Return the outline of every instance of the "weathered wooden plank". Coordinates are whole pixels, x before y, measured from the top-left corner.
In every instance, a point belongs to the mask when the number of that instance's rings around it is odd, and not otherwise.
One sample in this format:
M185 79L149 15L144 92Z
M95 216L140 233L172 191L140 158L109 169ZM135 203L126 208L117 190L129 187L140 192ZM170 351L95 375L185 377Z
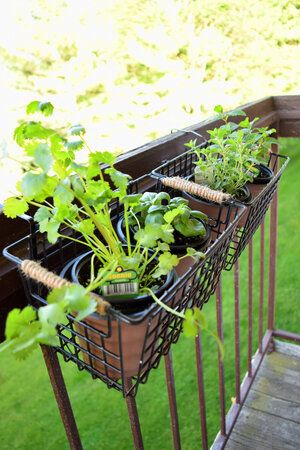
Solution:
M300 372L300 359L294 356L288 355L286 355L282 353L277 352L273 352L273 353L269 355L266 357L264 367L268 368L277 372L279 371L281 374L282 368L290 370L295 370L299 372Z
M295 138L300 137L300 120L292 120L286 119L288 120L280 120L279 123L279 131L280 137L293 137Z
M293 344L284 342L277 340L274 341L275 345L275 349L276 353L281 353L287 356L296 357L294 358L299 358L299 366L300 364L300 345Z
M282 449L291 450L299 449L300 437L300 424L260 411L244 406L228 443L225 449L235 449L234 443L241 445L246 449L259 450L284 450Z
M271 396L289 401L293 401L300 402L300 388L299 373L295 371L293 374L289 374L281 375L280 372L275 372L264 367L263 367L260 372L259 376L255 381L253 385L253 389Z
M300 403L293 401L289 401L271 396L259 391L257 391L253 388L252 388L246 400L245 405L253 409L272 414L285 419L294 421L300 425Z
M282 96L274 96L273 99L274 105L276 110L280 112L280 110L295 110L300 109L300 96L298 95L284 95Z

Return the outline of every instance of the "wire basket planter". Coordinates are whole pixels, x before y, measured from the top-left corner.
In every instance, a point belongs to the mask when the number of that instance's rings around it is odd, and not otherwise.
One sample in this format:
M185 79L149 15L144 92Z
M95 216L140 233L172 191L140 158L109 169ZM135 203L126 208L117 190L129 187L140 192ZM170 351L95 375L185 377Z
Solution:
M226 270L230 270L241 254L261 223L269 207L277 187L279 180L289 161L289 157L275 153L271 153L268 163L268 167L274 172L274 176L269 183L264 185L260 192L249 202L246 205L246 210L237 225L229 250L224 268ZM167 177L178 177L188 179L194 175L195 162L199 158L194 152L188 151L180 155L154 169L151 175L162 182ZM215 216L218 215L219 223L221 227L229 220L233 220L234 216L230 212L226 213L223 205L218 204L214 204ZM188 194L189 199L193 201L192 196ZM236 202L237 206L240 203Z
M171 344L177 341L182 330L182 319L169 313L155 302L142 311L131 314L125 314L111 306L104 317L94 313L82 321L76 321L74 316L68 314L66 323L59 325L57 332L60 344L54 349L61 354L66 362L70 361L76 364L79 370L87 370L93 378L101 379L107 386L122 392L123 396L135 396L140 383L146 383L151 369L158 367L161 357L169 352ZM220 217L211 218L210 224L216 236L205 253L205 258L190 266L186 273L178 278L161 296L160 300L175 310L182 311L193 306L202 307L209 299L215 290L229 250L229 246L243 210L232 202L230 207L234 218L233 222L228 215L227 222L221 223ZM68 279L68 271L75 258L80 257L85 251L82 245L62 237L53 245L49 244L45 235L34 229L30 234L5 248L4 255L19 267L28 259L39 261L43 267ZM45 285L21 274L29 304L37 308L46 304L46 298L49 290ZM159 179L156 183L149 176L131 183L131 192L145 190L151 184L151 189L158 190L162 188ZM75 232L66 227L62 232L67 236ZM118 208L115 208L115 217L119 216Z

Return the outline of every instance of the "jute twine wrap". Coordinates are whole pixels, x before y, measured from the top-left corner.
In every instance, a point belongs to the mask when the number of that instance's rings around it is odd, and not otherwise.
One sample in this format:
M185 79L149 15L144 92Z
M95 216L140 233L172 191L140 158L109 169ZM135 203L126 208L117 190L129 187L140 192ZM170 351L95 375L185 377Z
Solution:
M206 186L203 186L187 180L181 178L177 176L178 177L166 177L161 179L162 184L168 187L171 187L178 190L187 192L198 196L203 198L220 204L227 200L231 199L231 195L220 191L213 190Z
M51 272L44 268L37 262L30 260L23 260L20 266L21 271L27 276L34 280L39 282L43 284L50 289L59 288L63 286L70 286L73 284L67 280ZM89 294L96 300L97 304L97 312L101 315L106 315L108 309L111 305L106 301L99 296L93 293Z

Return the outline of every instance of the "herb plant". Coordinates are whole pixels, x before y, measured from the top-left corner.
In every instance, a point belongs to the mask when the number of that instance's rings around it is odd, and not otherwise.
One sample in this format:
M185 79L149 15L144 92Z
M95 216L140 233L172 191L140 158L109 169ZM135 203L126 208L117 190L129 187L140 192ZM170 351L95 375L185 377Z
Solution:
M266 161L268 157L270 144L275 141L270 136L277 130L265 128L255 128L254 126L258 119L258 117L251 121L246 117L237 124L229 121L229 115L223 111L222 107L219 105L214 108L218 118L222 120L225 124L208 131L210 137L208 141L208 146L199 150L196 145L196 141L191 141L185 145L197 153L198 157L195 170L195 181L200 184L204 184L214 189L229 193L234 196L238 195L244 185L248 182L252 182L255 176L259 174L258 164ZM246 116L243 110L236 110L230 113L230 116Z
M158 193L152 192L145 192L141 197L138 204L131 206L129 212L129 222L132 227L141 229L155 226L159 233L159 229L167 224L173 227L174 231L183 237L190 238L196 237L200 238L206 236L206 231L204 223L208 221L208 217L199 211L192 210L188 205L188 200L181 197L177 197L171 198L167 192L162 192ZM137 236L139 235L139 230Z
M172 222L180 215L185 216L184 205L178 201L175 210L169 212L158 234L156 222L145 224L145 228L140 227L132 243L130 232L131 217L129 213L130 208L138 208L141 198L141 194L127 195L129 176L115 169L115 156L108 152L92 151L84 138L85 130L81 125L72 126L64 133L56 131L38 121L28 121L20 124L15 130L14 137L19 146L24 150L24 158L21 163L25 172L17 185L17 193L5 201L3 210L7 217L13 218L24 213L32 206L37 209L33 218L38 222L40 231L47 234L48 241L53 244L61 237L80 243L92 251L90 280L88 286L73 285L52 290L47 298L48 304L35 311L31 305L22 310L16 309L9 313L6 326L6 341L0 346L0 350L10 348L16 356L25 357L38 343L53 345L57 344L56 325L64 322L66 313L76 313L76 317L79 321L96 310L96 301L88 294L93 291L98 291L105 282L109 274L115 271L117 266L136 271L140 282L140 293L148 293L166 310L184 319L187 334L197 334L200 322L205 323L203 314L198 308L185 314L170 308L158 299L152 289L159 279L169 273L179 262L181 257L171 254L169 244L174 241ZM117 199L123 205L125 230L127 241L126 248L121 244L112 223L110 212L110 202ZM47 117L53 113L52 104L35 101L28 105L27 114L40 113ZM76 152L84 147L88 150L88 160L86 164L76 162ZM187 254L198 258L200 253L188 248ZM63 232L64 227L76 231L75 236ZM192 221L186 229L196 228L196 224ZM95 271L96 263L101 268Z

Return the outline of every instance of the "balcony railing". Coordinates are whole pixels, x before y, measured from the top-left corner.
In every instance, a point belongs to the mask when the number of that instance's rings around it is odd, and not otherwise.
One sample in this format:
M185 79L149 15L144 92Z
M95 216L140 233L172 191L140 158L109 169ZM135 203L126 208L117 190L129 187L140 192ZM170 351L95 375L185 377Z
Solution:
M207 341L200 331L195 340L195 370L197 383L199 406L199 426L201 437L198 444L205 450L210 446L212 432L208 429L205 381L205 366L206 354L216 352L216 364L219 419L219 431L212 445L212 449L220 449L225 447L266 355L274 350L274 339L278 338L300 343L300 335L276 328L275 316L276 300L278 193L274 187L269 219L261 218L258 232L252 237L253 232L246 243L247 260L242 254L242 263L237 259L231 259L228 270L233 263L233 280L234 306L231 313L229 331L227 318L225 327L223 315L224 293L227 300L228 295L222 288L222 275L216 289L215 304L212 299L209 304L210 310L215 306L215 323L219 339L224 342L224 333L228 335L232 334L233 348L225 347L226 355L233 354L233 361L228 357L223 360L215 345L207 345ZM300 95L289 97L273 97L242 107L250 117L261 116L259 125L275 127L278 131L278 136L300 137ZM179 131L122 156L119 162L119 168L136 178L150 172L164 161L180 155L183 151L183 145L186 141L186 132ZM42 350L71 449L83 449L55 348L43 346ZM179 450L181 446L180 430L176 398L176 378L181 376L180 371L174 376L172 353L178 349L174 346L163 355L174 449ZM0 306L10 298L10 306L25 303L25 298L18 280L16 271L2 259L0 266L6 288L2 289ZM130 378L125 378L123 391L128 410L135 449L143 449L143 440L133 386L135 381ZM227 360L234 365L234 390L229 394L232 398L232 404L228 411L225 377ZM2 242L2 246L25 234L27 225L20 221L11 235L6 235ZM213 121L207 121L189 128L185 131L194 131L206 136L206 130L217 124ZM241 291L247 294L247 319L241 316ZM241 263L247 266L247 286L241 287L240 272ZM241 333L245 331L245 321L247 336L246 354L242 354ZM0 215L0 228L5 229L6 219ZM258 305L254 304L254 292L258 292ZM272 150L276 155L278 149L274 143ZM246 373L242 372L246 364ZM228 273L226 284L228 289Z

